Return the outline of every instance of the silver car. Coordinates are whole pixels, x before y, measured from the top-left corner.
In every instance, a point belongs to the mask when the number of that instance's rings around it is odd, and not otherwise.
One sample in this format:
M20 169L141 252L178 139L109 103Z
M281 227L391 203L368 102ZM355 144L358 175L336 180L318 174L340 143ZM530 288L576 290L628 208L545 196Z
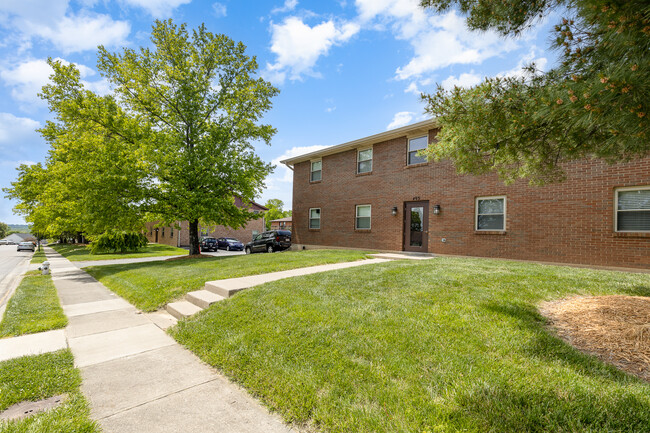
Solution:
M35 250L35 245L31 242L20 242L17 246L17 251L26 250L28 250L34 252Z

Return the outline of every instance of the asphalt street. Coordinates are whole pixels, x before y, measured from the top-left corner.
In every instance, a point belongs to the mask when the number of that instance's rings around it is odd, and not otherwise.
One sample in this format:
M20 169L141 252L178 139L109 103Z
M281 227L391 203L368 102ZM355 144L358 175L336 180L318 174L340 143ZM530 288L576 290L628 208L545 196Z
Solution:
M26 270L26 268L33 253L29 251L25 251L17 252L17 245L0 245L0 308L5 304L9 297L10 292L15 288L20 277Z

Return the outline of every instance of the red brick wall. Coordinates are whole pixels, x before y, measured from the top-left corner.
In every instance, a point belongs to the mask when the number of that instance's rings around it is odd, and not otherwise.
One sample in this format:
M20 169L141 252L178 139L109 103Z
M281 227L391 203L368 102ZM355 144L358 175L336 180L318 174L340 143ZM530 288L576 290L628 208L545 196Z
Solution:
M292 221L286 221L282 222L272 221L270 225L271 230L276 230L281 229L288 230L292 230Z
M406 167L407 138L403 137L373 145L373 174L356 175L356 150L351 150L323 157L322 182L309 184L310 162L297 163L294 168L293 205L294 244L349 247L399 251L403 249L403 205L417 198L429 201L429 227L428 250L432 253L506 258L594 265L650 268L650 233L614 233L614 191L616 187L650 185L650 158L614 165L598 160L585 160L564 164L568 179L561 183L535 187L522 180L506 186L493 174L478 176L458 175L450 161ZM506 233L487 233L474 231L475 197L506 195ZM355 205L372 204L372 227L370 231L355 231ZM308 230L308 211L310 207L321 207L321 230ZM440 215L433 215L432 208L438 203L442 210ZM393 217L391 210L396 205L399 214Z

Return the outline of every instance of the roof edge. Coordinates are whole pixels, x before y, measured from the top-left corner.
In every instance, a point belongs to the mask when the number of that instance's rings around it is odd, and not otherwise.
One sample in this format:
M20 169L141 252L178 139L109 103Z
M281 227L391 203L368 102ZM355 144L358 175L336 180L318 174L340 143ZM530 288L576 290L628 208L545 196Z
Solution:
M437 127L437 121L433 118L398 128L340 144L327 147L323 149L280 161L280 163L291 166L296 163L306 161L315 158L329 155L366 145L369 145L399 137L406 135L410 132L425 128Z

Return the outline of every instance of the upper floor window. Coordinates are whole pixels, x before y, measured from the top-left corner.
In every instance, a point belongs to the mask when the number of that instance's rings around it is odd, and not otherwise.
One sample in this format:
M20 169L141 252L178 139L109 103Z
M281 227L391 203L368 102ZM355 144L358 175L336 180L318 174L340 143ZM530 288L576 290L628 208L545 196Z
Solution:
M361 174L362 173L367 173L372 172L373 149L365 149L363 150L359 150L357 154L358 154L357 163L357 173Z
M170 238L173 238L174 233L174 229L172 225L170 228Z
M356 205L356 216L355 229L360 229L362 230L371 228L371 205Z
M311 182L320 181L322 178L322 160L318 160L320 161L312 161L311 163L310 180Z
M165 227L163 227L162 230L162 237L166 236L165 235Z
M616 191L616 231L627 232L650 232L650 186L642 186L644 187L621 188Z
M506 198L504 195L499 197L480 197L476 199L476 224L475 229L479 231L505 231Z
M312 229L320 229L321 208L310 208L309 211L309 228Z
M417 152L426 148L428 144L428 136L423 136L421 137L409 139L408 146L408 165L423 163L427 162L426 158L421 156L417 156Z

